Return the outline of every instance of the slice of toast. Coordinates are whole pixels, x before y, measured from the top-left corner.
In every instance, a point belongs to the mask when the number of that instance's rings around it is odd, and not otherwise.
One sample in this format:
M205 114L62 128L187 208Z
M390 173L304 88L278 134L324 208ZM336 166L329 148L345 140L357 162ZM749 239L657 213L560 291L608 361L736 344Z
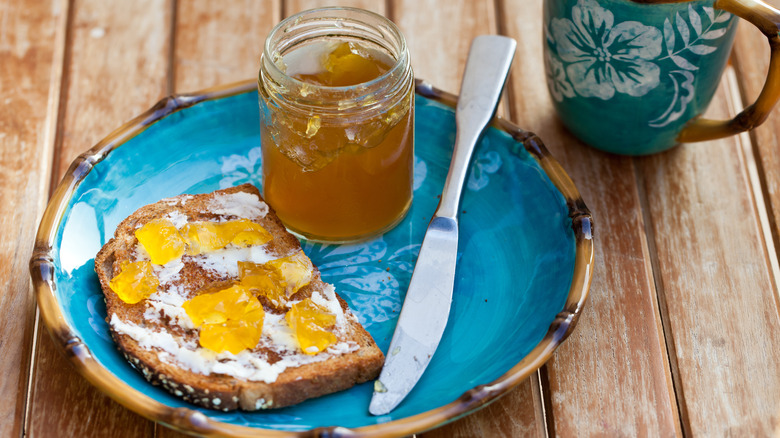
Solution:
M257 296L265 312L261 339L255 347L236 354L228 352L217 353L199 345L199 330L182 307L183 303L202 293L226 288L237 281L236 261L241 259L262 262L288 256L302 250L299 241L288 232L254 186L247 184L202 195L181 195L142 207L119 224L113 238L100 250L95 259L95 266L106 300L108 321L113 339L130 364L142 373L147 380L194 404L224 411L236 409L252 410L284 407L377 378L385 357L343 300L335 294L332 286L321 281L318 269L314 266L311 282L290 296L286 306L279 306L261 296ZM221 222L246 219L262 226L274 238L264 245L238 248L233 245L204 254L184 255L163 265L151 265L160 283L149 297L131 305L122 300L108 284L120 272L122 263L149 260L148 254L135 236L135 231L150 221L164 217L178 229L186 224L198 221ZM303 353L284 317L290 305L310 297L335 313L337 322L331 330L336 336L337 342L315 355Z

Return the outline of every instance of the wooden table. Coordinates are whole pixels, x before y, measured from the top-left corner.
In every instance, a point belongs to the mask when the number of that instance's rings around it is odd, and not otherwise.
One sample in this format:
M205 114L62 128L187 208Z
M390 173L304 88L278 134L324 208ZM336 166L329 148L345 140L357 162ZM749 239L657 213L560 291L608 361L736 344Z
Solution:
M0 223L5 237L0 245L1 282L0 301L0 436L150 437L179 435L123 408L88 384L57 350L38 317L27 268L35 233L49 196L72 160L108 133L165 96L256 76L264 36L279 19L300 10L339 2L384 13L398 23L408 40L416 74L445 90L456 93L471 38L481 33L501 33L517 38L519 51L500 113L541 137L572 178L594 215L596 266L588 303L575 331L545 366L502 399L479 412L422 436L766 436L780 434L780 320L778 286L778 247L780 231L780 110L749 135L685 146L644 159L613 156L586 147L566 132L554 115L546 89L542 58L541 0L359 0L335 2L312 0L230 1L178 0L0 0L0 168ZM742 22L731 63L709 112L725 117L756 98L769 64L765 38Z

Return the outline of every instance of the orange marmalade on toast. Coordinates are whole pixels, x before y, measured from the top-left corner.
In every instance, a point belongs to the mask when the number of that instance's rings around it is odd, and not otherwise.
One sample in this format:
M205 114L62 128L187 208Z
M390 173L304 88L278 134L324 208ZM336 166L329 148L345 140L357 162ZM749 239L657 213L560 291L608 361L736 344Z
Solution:
M405 42L395 26L384 18L365 11L325 9L305 12L282 22L271 32L266 43L258 84L261 101L261 128L263 183L263 194L288 229L311 240L344 242L367 238L385 231L399 222L410 207L413 187L413 78Z
M275 237L258 222L268 213L268 206L252 193L215 194L207 212L219 211L220 215L212 221L192 220L183 207L192 196L184 195L164 200L172 209L163 217L150 220L133 231L136 242L134 259L121 261L108 287L126 304L145 306L144 320L154 325L176 326L170 333L151 332L149 327L122 320L114 314L110 322L115 331L133 337L142 347L162 350L167 358L185 368L204 374L224 374L271 383L285 368L327 359L332 356L356 350L358 346L345 331L348 320L354 320L354 315L344 311L330 284L314 290L305 298L295 298L295 294L318 278L311 260L299 249L282 256L265 249ZM204 287L193 286L182 277L187 269L200 271L220 280ZM196 334L196 345L189 339L174 334L183 332ZM262 355L269 351L273 352L267 358Z

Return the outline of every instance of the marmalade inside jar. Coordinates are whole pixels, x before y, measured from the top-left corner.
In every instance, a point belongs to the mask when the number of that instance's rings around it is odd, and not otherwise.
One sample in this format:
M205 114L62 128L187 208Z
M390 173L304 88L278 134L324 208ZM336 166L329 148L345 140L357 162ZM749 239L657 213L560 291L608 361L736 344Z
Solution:
M351 241L372 236L390 228L402 219L411 204L413 161L413 88L410 81L402 96L373 96L364 102L365 110L339 112L291 111L284 105L268 105L266 119L261 131L264 197L275 210L288 229L310 239L328 241ZM277 64L288 76L303 82L299 93L309 100L318 98L326 87L348 87L367 83L380 77L394 66L395 60L388 54L353 41L317 41L295 49L277 59ZM340 109L341 102L326 102Z

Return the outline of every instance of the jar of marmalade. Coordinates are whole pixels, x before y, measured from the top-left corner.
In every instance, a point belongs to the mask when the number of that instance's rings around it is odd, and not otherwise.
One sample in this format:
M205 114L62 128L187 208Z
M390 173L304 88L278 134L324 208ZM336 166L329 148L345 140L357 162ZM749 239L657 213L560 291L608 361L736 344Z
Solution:
M414 79L405 39L395 25L386 18L368 11L351 8L322 8L303 12L285 19L272 30L265 43L258 83L260 100L263 183L263 195L289 230L307 239L330 242L345 242L366 239L388 230L402 220L411 205L413 182Z

